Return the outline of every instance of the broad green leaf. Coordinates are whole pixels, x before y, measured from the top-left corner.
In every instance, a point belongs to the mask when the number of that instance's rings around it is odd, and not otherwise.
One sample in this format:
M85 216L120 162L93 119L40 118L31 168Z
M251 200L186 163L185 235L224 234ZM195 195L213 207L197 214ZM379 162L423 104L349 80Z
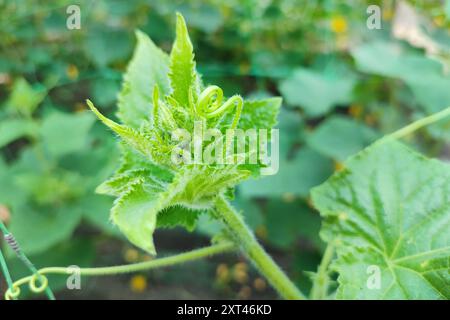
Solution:
M0 148L22 137L33 137L37 135L38 131L38 125L34 121L26 119L14 118L16 119L7 119L0 121Z
M352 99L352 91L356 80L350 76L343 76L339 77L330 75L316 71L307 69L296 69L291 77L282 81L279 86L280 91L288 104L301 107L309 117L313 117L320 116L326 113L336 106L350 103Z
M371 143L377 138L376 132L362 123L359 123L346 117L340 116L334 116L327 119L316 128L314 132L307 137L307 143L310 147L323 154L339 161L344 161L350 156L358 152Z
M159 207L156 198L145 190L141 181L131 186L121 197L117 199L115 204L111 211L111 219L127 237L133 244L152 254L156 254L152 236L156 225L156 220Z
M176 31L176 37L170 56L170 70L169 74L171 85L173 92L172 94L176 101L182 106L189 106L189 89L197 89L197 77L194 58L193 47L190 39L188 33L185 21L181 14L177 14Z
M133 244L152 254L156 253L152 239L152 235L157 223L157 216L169 212L170 215L179 214L173 209L182 207L184 213L194 215L180 220L180 224L192 229L195 218L199 214L198 210L205 210L211 207L213 198L219 193L248 177L249 173L232 167L225 170L212 169L205 166L192 166L179 171L170 184L157 184L145 175L138 180L132 181L127 190L123 192L117 200L111 212L112 220ZM160 226L171 227L175 225L174 217L163 217Z
M258 204L252 199L241 197L237 197L235 201L233 201L233 205L240 210L243 217L245 221L251 229L255 230L258 227L262 226L264 222L261 210Z
M343 299L450 299L450 210L449 197L450 165L436 160L428 159L396 141L390 141L373 145L348 160L344 169L333 176L325 183L313 190L312 195L314 204L325 220L322 232L323 239L328 242L336 241L338 257L334 265L339 274L339 286L337 297Z
M57 158L80 150L86 147L88 143L89 132L95 120L91 113L87 112L84 112L72 115L58 112L54 112L47 116L43 121L41 130L41 134L45 148L50 154L52 156Z
M354 48L351 52L355 60L358 69L363 72L375 74L388 77L407 79L413 80L414 78L427 77L431 74L435 74L441 72L441 67L438 62L427 58L422 55L415 53L407 47L397 42L377 41L363 44Z
M36 254L42 252L59 243L68 239L72 234L75 228L80 222L82 214L81 210L76 207L67 207L67 206L52 210L39 211L28 205L21 205L13 208L11 223L9 229L14 235L23 250L28 254Z
M12 91L10 96L6 103L6 104L10 110L15 111L26 116L30 116L47 95L47 92L45 88L37 85L33 86L28 83L24 78L18 78L14 83Z
M271 199L267 205L266 216L267 238L270 243L278 247L285 249L293 245L295 241L302 237L308 239L312 244L320 246L321 242L318 236L320 228L320 216L310 208L303 202L296 201L289 203L279 200Z
M92 61L100 68L105 67L113 62L125 59L129 56L132 45L132 40L129 32L101 24L97 25L93 24L92 26L88 26L89 30L86 35L86 41L83 42L84 47L83 48L86 55Z
M122 88L118 97L118 116L123 123L130 126L135 129L139 128L143 120L150 120L150 116L152 108L152 102L151 95L156 84L159 88L161 94L167 94L171 92L168 75L169 69L169 59L168 55L158 48L147 35L139 31L136 32L137 41L137 45L124 77Z
M406 46L396 42L377 41L359 46L352 50L352 54L360 71L388 77L400 79L406 83L411 89L419 104L424 107L424 111L430 114L439 111L446 107L450 106L450 95L447 89L450 85L450 77L444 74L444 70L442 64L435 60L427 57L412 50Z

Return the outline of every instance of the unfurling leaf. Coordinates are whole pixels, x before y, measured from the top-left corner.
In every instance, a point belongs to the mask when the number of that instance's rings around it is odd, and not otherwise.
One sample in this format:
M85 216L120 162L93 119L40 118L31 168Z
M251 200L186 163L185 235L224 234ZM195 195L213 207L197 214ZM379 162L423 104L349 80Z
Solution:
M170 56L170 73L169 71L170 82L173 89L173 96L178 103L183 106L189 106L189 92L191 88L196 88L197 74L196 74L193 48L183 16L181 14L177 14L176 31L176 38Z

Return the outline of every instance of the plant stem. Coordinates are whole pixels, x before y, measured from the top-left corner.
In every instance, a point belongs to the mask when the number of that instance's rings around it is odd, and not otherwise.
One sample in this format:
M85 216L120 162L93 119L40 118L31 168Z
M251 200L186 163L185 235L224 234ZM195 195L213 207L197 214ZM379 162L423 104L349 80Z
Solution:
M36 268L17 244L17 248L14 251L17 257L26 267L33 275L38 273L37 269ZM0 230L3 234L6 240L6 236L11 234L2 221L0 221ZM45 293L50 300L55 300L55 297L50 287L47 286L45 289Z
M259 271L279 293L284 299L307 299L292 282L261 246L243 220L240 214L234 210L234 209L223 196L218 196L216 200L215 205L218 217L222 220L228 228L234 238L235 242L254 264Z
M327 298L329 285L330 281L328 272L328 268L334 255L334 243L330 242L327 247L325 251L318 269L313 285L311 292L311 299L316 300L322 300Z
M13 284L12 279L9 272L6 261L0 249L0 266L3 274L6 280L7 285L10 290L13 290Z
M79 268L79 275L90 276L102 276L129 273L141 271L183 263L225 252L233 250L236 246L230 242L224 242L218 244L169 257L161 258L145 262L126 265L95 268ZM38 275L51 274L64 274L62 275L72 274L76 272L74 269L63 267L46 267L48 268L43 268L37 271ZM18 280L12 284L12 288L17 288L24 284L29 283L32 279L32 275Z
M232 250L234 247L234 243L226 242L199 249L194 250L172 256L134 264L117 266L94 268L80 268L80 275L91 276L100 276L130 273L178 264L199 259ZM38 273L59 273L66 274L71 271L66 268L50 267L41 269Z
M416 131L421 128L439 121L449 116L450 116L450 107L430 115L420 119L404 127L380 139L379 142L390 139L399 139L404 137Z

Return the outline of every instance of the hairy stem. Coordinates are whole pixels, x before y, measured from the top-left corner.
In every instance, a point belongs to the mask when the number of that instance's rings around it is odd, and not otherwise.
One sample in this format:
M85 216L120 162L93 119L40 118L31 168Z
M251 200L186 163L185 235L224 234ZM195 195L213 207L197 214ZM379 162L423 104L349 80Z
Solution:
M260 272L278 292L284 299L307 299L305 297L261 246L243 220L240 214L234 210L234 209L223 196L218 196L215 203L215 207L217 212L218 218L222 219L234 238L236 245L240 246L242 251L246 254Z
M5 259L0 249L0 265L2 272L4 276L9 289L10 290L12 290L13 286L12 278L11 278L7 264Z
M391 139L399 139L404 137L424 127L442 120L450 115L450 106L448 108L430 115L430 116L425 117L418 120L392 133L380 139L379 142Z
M330 281L328 268L333 258L334 254L334 243L330 242L327 247L325 251L320 264L315 278L311 292L311 299L316 300L322 300L327 298Z
M102 276L129 273L159 268L196 260L217 254L232 251L235 247L233 243L226 242L172 256L134 264L116 266L93 268L81 268L77 271L72 268L60 267L49 267L38 270L37 273L42 276L45 274L61 274L66 275L75 273L86 276ZM33 276L29 276L20 279L12 285L13 288L17 288L32 281Z
M26 267L33 275L37 275L38 273L37 269L36 268L21 249L18 243L17 242L15 250L14 248L13 250L17 257ZM12 235L6 227L4 223L0 220L0 230L3 234L6 240L8 235ZM55 297L50 287L47 286L45 289L45 293L50 300L55 300ZM11 287L8 289L11 290L15 288ZM14 239L13 237L14 241L17 241Z

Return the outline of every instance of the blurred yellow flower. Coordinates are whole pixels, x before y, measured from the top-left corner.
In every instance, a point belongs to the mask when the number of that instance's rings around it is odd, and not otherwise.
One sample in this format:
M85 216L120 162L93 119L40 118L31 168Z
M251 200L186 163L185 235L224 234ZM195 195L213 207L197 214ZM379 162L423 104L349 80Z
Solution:
M433 23L434 22L436 26L441 27L445 26L446 20L445 16L443 15L441 15L436 17L433 19Z
M147 287L147 280L144 276L140 275L136 275L132 277L130 281L130 287L133 292L140 293L144 292Z
M247 283L249 278L248 275L246 268L242 268L242 266L236 265L233 271L233 279L238 283L243 284Z
M361 115L363 110L362 106L358 104L352 104L349 109L349 113L352 117L356 118L360 118Z
M139 257L139 252L135 249L130 248L132 249L127 249L124 254L124 258L126 262L131 263L138 261Z
M261 278L256 278L253 283L254 288L258 291L264 291L266 289L267 285L265 280Z
M393 9L389 6L385 6L385 8L383 10L382 15L384 20L389 21L393 19L394 13Z
M251 295L252 291L250 287L248 286L243 286L240 290L238 294L238 298L241 299L249 299Z
M334 164L335 171L340 171L344 169L345 167L343 163L338 161L337 160Z
M74 80L78 78L79 73L78 69L75 65L71 64L67 66L66 73L69 79Z
M332 18L330 23L331 29L334 33L344 33L347 31L348 27L347 21L346 21L344 17L340 16L336 16Z
M222 263L223 264L219 264L216 270L216 276L219 282L228 282L229 274L229 270L227 265Z

